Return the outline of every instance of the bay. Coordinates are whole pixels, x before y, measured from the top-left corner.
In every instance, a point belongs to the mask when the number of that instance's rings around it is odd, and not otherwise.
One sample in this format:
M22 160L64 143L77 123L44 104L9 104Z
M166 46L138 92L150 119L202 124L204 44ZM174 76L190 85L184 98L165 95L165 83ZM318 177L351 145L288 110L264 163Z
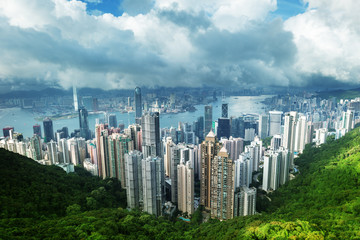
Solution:
M213 107L213 120L218 119L221 115L221 107L222 103L228 103L228 108L229 116L233 116L236 117L242 114L263 114L265 105L261 102L266 98L271 97L271 95L262 95L260 96L234 96L223 98L211 103ZM32 126L36 124L40 124L43 132L43 127L42 122L35 119L37 116L30 110L18 108L9 108L5 109L0 109L0 127L3 128L7 126L13 126L16 132L22 133L25 138L33 136L33 131ZM205 105L195 105L196 111L192 112L186 112L174 114L160 114L160 127L163 128L177 127L179 122L191 122L196 121L199 116L204 116L204 109ZM55 131L64 127L68 127L69 133L79 128L79 120L77 116L76 118L53 120L53 127ZM135 119L135 112L127 113L113 112L117 117L117 123L124 123L126 128L129 124L133 124ZM97 118L104 119L104 113L100 113L98 114L90 114L88 119L90 128L93 132L94 131Z

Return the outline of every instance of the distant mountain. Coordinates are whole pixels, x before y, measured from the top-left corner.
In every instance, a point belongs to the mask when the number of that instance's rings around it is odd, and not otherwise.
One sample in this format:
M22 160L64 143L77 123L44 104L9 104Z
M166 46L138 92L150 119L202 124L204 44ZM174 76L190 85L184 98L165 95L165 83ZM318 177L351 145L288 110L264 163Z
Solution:
M225 221L211 220L206 223L199 224L202 214L197 210L189 224L179 220L167 220L163 217L158 218L136 210L128 211L121 208L106 208L87 212L87 203L79 203L80 209L71 204L78 201L69 201L65 204L60 205L63 210L67 205L66 216L62 216L64 210L55 216L46 214L47 210L43 210L37 214L38 209L29 207L36 213L30 215L37 216L46 213L42 218L19 218L27 214L19 210L14 210L9 201L3 202L7 197L18 203L17 207L21 209L27 209L27 195L32 198L31 204L41 201L49 203L55 199L61 199L58 195L58 191L46 191L61 182L67 182L64 176L54 177L44 173L61 172L54 167L40 166L15 154L1 150L0 155L1 162L6 161L0 165L0 204L1 208L0 235L5 239L49 239L164 239L342 239L360 239L360 133L358 127L337 141L330 137L327 143L319 147L308 145L296 162L300 171L295 178L271 194L259 199L257 204L260 214L246 217L240 217ZM70 179L75 177L79 183L74 181L66 187L88 186L86 181L70 175ZM19 196L19 192L23 192L21 201L16 200ZM45 190L38 192L36 185ZM85 196L89 191L79 192ZM77 195L74 190L70 195ZM30 176L24 176L26 171ZM52 204L50 209L56 207Z
M340 89L336 90L326 91L317 92L317 95L322 98L325 99L329 99L333 97L335 97L339 100L340 99L352 99L358 97L360 97L360 88L355 88L353 89Z

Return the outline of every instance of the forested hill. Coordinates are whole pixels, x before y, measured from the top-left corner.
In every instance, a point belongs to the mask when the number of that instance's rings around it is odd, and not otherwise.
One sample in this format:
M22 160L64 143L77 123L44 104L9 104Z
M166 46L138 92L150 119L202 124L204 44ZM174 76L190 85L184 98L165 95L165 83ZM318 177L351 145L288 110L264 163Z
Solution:
M126 211L115 204L110 207L90 211L92 204L88 200L89 196L96 200L94 207L104 207L101 198L96 198L91 191L103 187L109 195L106 199L116 199L116 192L106 186L118 183L113 180L109 183L87 176L79 176L75 174L65 175L60 168L41 166L30 160L5 151L0 151L1 203L0 236L5 239L44 239L48 238L57 239L190 239L329 239L360 239L360 133L358 127L339 140L332 140L318 148L308 145L303 154L295 161L301 171L296 178L268 196L271 200L259 199L259 206L263 212L254 216L237 218L221 222L213 220L203 224L198 223L200 217L198 211L190 224L182 221L170 221L162 217L158 218L138 211ZM64 193L67 204L60 204L62 211L53 210L45 205L30 208L34 212L19 211L10 201L25 208L27 203L36 204L41 199L48 203L60 198L55 194ZM44 189L60 182L67 186L63 188L57 187L44 195ZM76 188L68 196L62 190L72 186ZM34 179L43 190L37 189ZM95 187L84 188L88 184ZM34 190L28 192L29 187Z
M22 156L0 148L0 218L10 218L29 217L33 218L46 217L56 217L63 216L73 208L81 210L89 210L98 209L102 207L126 207L126 196L125 191L121 190L120 183L115 179L108 179L104 181L96 177L91 176L91 174L81 168L76 167L76 172L67 174L64 170L56 166L47 166L41 165L31 159Z

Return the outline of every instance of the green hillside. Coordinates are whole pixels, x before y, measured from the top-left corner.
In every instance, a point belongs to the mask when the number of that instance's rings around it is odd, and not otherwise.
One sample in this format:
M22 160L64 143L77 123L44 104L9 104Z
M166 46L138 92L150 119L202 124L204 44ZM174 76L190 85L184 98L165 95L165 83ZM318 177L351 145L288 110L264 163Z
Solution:
M0 218L17 218L29 217L33 218L48 217L56 217L66 215L66 211L75 208L80 208L80 210L87 210L98 209L102 207L126 207L126 196L125 191L121 190L119 181L115 179L109 179L105 181L93 176L82 168L76 167L76 172L68 174L62 169L56 166L47 166L41 165L30 159L0 148Z
M308 146L304 152L296 161L300 171L296 178L269 196L270 201L265 198L259 199L260 214L247 217L241 217L226 221L211 220L207 223L199 224L200 212L196 212L196 216L190 224L182 221L171 221L162 217L158 218L135 210L131 211L124 210L121 204L90 211L85 199L91 191L81 191L82 187L73 191L62 211L58 213L45 208L38 208L42 213L33 213L32 216L7 209L11 204L1 207L0 234L5 239L149 239L303 239L360 239L360 134L359 129L355 129L339 140L331 140L319 148ZM20 194L13 190L24 191L21 181L31 181L20 177L19 170L23 167L11 167L2 163L5 155L15 162L21 166L27 161L32 161L1 150L0 154L1 168L1 206L6 196L14 194L13 199ZM28 166L27 172L34 172L38 174L49 171L57 171L54 167L39 166L35 163ZM106 190L107 183L87 176L81 176L84 185L90 182L98 187L100 183ZM41 176L41 181L44 187L56 178ZM67 185L67 178L64 174L62 181L56 181ZM18 200L18 204L26 205L26 198ZM6 171L10 177L3 178L2 171ZM114 191L109 191L109 198L113 198ZM69 175L69 181L74 181L75 176ZM76 198L77 190L82 197ZM76 207L75 203L81 206L80 210ZM18 176L18 181L11 181ZM34 194L33 199L40 196ZM96 200L101 204L101 199Z
M360 89L358 88L354 89L342 90L344 89L330 91L320 92L317 93L317 96L321 97L323 99L329 99L333 97L336 97L338 100L343 99L353 99L359 97L360 97Z

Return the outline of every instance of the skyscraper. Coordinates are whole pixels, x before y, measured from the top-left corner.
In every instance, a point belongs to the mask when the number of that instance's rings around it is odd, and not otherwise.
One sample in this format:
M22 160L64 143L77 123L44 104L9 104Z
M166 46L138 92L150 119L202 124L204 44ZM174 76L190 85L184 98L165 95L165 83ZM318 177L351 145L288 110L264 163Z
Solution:
M178 201L178 170L177 166L180 164L181 156L181 145L172 145L170 148L170 155L171 153L170 162L170 169L171 189L171 200L173 203L177 203Z
M57 148L56 141L55 143L52 139L51 141L47 143L47 148L51 164L55 164L59 162L58 159Z
M269 116L267 115L259 115L259 132L258 136L259 135L261 139L265 139L268 135L269 125Z
M158 157L152 157L150 156L142 160L142 168L143 190L143 210L151 214L158 216L162 215L162 208L164 201L164 192L163 188L164 184L164 169L163 160Z
M222 137L229 138L230 136L231 127L230 124L230 119L226 118L219 118L218 121L217 136L220 140Z
M112 127L117 128L117 119L115 114L109 114L108 117L108 123L110 128Z
M223 220L229 219L233 218L233 211L234 189L234 168L233 161L229 157L226 149L224 146L214 158L212 169L211 180L211 217Z
M198 117L196 122L195 123L195 127L194 132L195 130L195 135L199 138L199 142L202 142L204 138L204 118L205 117L202 116Z
M81 107L78 109L79 117L80 135L83 138L87 140L90 139L91 135L88 122L88 113L85 107Z
M142 151L144 155L144 158L147 158L149 156L153 156L153 157L162 155L161 154L160 132L159 119L159 114L160 113L157 112L153 113L147 113L143 115L141 119L142 131Z
M142 106L141 93L141 89L138 87L136 87L134 92L135 110L135 119L137 124L142 124L139 122L142 115Z
M200 174L201 172L200 193L200 204L204 206L205 208L210 209L211 205L211 183L212 165L214 158L217 154L219 151L221 146L220 144L216 139L215 135L211 130L201 145L201 169Z
M206 135L211 131L212 127L212 106L205 106L205 132L204 134Z
M238 159L239 155L243 152L243 146L244 142L242 138L235 138L231 137L228 139L221 139L220 141L226 149L229 154L230 159L234 160Z
M87 110L91 112L92 111L94 110L93 101L93 97L91 96L86 96L82 97L82 103L84 104L82 104Z
M44 140L46 143L51 141L49 140L55 140L54 137L53 124L51 119L47 117L43 120L44 136Z
M142 162L143 154L140 152L135 150L125 154L125 167L126 185L127 203L129 208L137 208L142 207L143 199L143 189L142 166Z
M39 124L35 124L34 126L33 124L33 133L41 137L41 126Z
M294 156L295 140L295 136L296 132L298 115L297 112L292 111L292 112L286 114L284 118L284 133L283 137L282 146L288 150L290 155L290 167L292 168L294 164Z
M235 193L234 202L234 217L239 216L244 216L251 215L255 214L256 208L256 188L241 187L240 190Z
M177 186L178 188L178 209L183 212L187 212L189 214L193 214L194 212L194 170L191 166L190 161L185 162L183 161L177 166L178 176Z
M41 142L41 138L39 136L35 135L30 139L30 140L31 158L35 160L42 160L43 158L42 153Z
M14 131L14 127L6 126L8 127L3 128L3 136L5 137L9 137L10 135L10 130Z
M228 118L228 104L227 103L223 103L222 106L222 118Z
M281 124L282 112L280 111L270 111L269 114L270 115L269 118L270 119L269 124L269 136L274 136L276 134L281 134Z

